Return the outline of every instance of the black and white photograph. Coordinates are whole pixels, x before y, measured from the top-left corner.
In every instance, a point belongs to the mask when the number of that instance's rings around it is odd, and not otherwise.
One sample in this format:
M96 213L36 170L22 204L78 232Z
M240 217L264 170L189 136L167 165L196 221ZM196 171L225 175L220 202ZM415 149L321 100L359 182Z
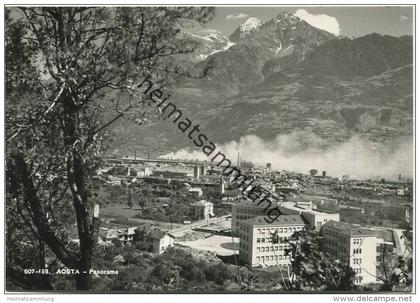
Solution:
M186 294L211 296L209 300L269 299L302 302L310 293L323 302L378 302L415 302L415 219L415 130L415 3L385 4L212 3L33 3L5 2L3 8L3 152L3 245L4 301L97 302L97 295L112 294L100 302L137 301L146 295L170 294L169 301Z

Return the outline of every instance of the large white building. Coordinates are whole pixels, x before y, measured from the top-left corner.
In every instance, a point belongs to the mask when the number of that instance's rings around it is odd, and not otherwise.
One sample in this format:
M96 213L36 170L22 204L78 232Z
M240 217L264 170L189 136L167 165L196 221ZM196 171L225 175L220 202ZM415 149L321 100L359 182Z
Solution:
M239 236L240 240L239 257L241 261L253 267L261 266L288 265L290 264L290 257L285 255L285 251L288 247L288 244L283 241L289 238L295 232L304 229L305 225L301 217L297 215L281 215L273 223L267 223L264 216L259 216L248 219L240 223L239 228ZM274 234L276 234L278 239L278 243L273 243L272 239Z
M308 228L314 230L319 231L322 225L330 220L339 221L340 217L339 213L328 213L312 209L312 202L279 202L277 203L280 213L286 215L298 215L302 217L308 225ZM258 216L262 216L266 215L267 203L262 203L258 206L255 202L249 201L244 201L232 206L232 220L231 225L232 233L235 235L239 233L239 227L241 223L248 219Z
M323 236L323 251L340 260L349 264L356 274L356 283L361 284L376 283L376 272L377 238L375 234L372 230L366 229L354 224L341 222L329 221L322 226L321 232Z
M321 228L321 226L329 221L340 221L340 217L339 213L328 213L311 209L304 207L300 206L300 202L283 202L279 205L279 209L282 214L296 215L300 215L305 221L308 225L309 229L319 231Z
M232 206L232 215L231 228L232 234L236 235L239 234L240 228L239 230L240 224L251 218L253 218L257 216L261 216L265 215L264 210L267 203L263 203L259 206L255 203L250 200L248 201L244 201L239 203Z

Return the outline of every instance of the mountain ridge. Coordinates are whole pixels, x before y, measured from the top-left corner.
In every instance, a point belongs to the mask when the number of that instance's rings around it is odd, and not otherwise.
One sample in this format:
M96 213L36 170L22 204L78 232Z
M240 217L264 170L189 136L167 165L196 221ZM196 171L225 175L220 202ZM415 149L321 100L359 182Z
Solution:
M203 131L213 138L214 142L223 143L251 134L270 140L278 135L304 129L328 140L333 145L346 140L354 135L359 135L376 142L388 142L412 137L413 96L412 91L412 36L392 37L374 33L356 38L339 37L314 27L295 16L288 14L280 14L237 39L227 39L235 44L211 54L193 64L193 69L206 76L199 79L185 78L179 79L174 89L172 101L186 114L202 125ZM156 123L144 130L125 125L124 134L129 137L157 137L169 151L183 148L190 143L168 125ZM143 144L139 142L120 142L120 145Z

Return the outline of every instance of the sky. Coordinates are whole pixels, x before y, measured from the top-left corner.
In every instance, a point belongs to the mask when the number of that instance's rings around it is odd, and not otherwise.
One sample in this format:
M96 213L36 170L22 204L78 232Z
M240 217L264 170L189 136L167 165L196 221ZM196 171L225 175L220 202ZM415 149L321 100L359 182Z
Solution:
M346 6L329 6L320 7L302 6L298 7L284 6L279 6L275 7L269 6L252 7L240 6L234 7L216 7L216 17L204 28L217 30L228 36L241 24L251 17L256 17L262 21L267 21L284 11L295 14L302 19L314 26L328 31L336 35L359 37L374 32L384 35L400 36L410 34L411 36L413 29L413 7L407 6Z

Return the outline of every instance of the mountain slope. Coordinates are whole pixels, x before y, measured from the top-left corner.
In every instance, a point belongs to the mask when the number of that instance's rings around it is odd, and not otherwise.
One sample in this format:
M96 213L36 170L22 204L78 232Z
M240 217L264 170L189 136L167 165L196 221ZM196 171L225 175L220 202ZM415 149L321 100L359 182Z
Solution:
M381 73L387 70L410 64L412 63L412 40L405 37L399 38L388 36L382 36L378 34L372 34L352 40L347 38L343 39L329 41L315 49L306 59L304 65L305 73L324 75L331 75L340 77L350 79L356 76L370 76Z
M343 80L338 77L309 75L300 73L290 75L276 74L262 82L259 87L230 99L227 103L206 112L207 129L218 142L224 142L235 138L239 138L245 134L254 134L269 141L281 133L291 133L297 130L309 130L321 137L328 139L331 143L344 141L356 134L366 137L373 141L385 141L412 135L412 65L408 65L388 70L378 75L357 80Z
M208 49L209 56L192 64L191 68L205 76L199 79L179 78L171 98L184 113L201 126L201 131L219 143L238 139L246 134L255 134L269 141L279 134L292 133L297 130L309 130L332 145L346 140L355 134L379 142L389 142L412 136L412 84L412 36L405 36L400 38L373 34L354 39L336 37L328 32L315 28L293 15L284 13L263 24L252 20L239 27L227 40L235 44L226 49L227 41ZM172 123L159 121L143 129L124 124L118 131L124 134L116 144L120 146L141 145L144 137L159 138L161 147L173 150L192 146L185 135L174 129ZM202 54L203 50L198 49L198 54Z
M215 53L196 65L198 72L206 76L199 81L191 81L184 79L178 83L178 88L195 86L204 90L218 91L218 98L232 96L249 87L260 82L271 73L278 70L284 65L284 67L292 66L303 59L306 53L315 47L335 37L322 30L313 27L304 21L288 13L284 13L261 25L254 17L249 19L234 32L229 38L235 44L225 51ZM274 63L267 66L267 62Z

